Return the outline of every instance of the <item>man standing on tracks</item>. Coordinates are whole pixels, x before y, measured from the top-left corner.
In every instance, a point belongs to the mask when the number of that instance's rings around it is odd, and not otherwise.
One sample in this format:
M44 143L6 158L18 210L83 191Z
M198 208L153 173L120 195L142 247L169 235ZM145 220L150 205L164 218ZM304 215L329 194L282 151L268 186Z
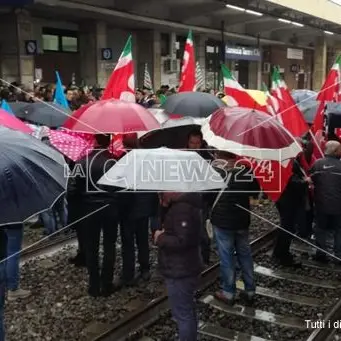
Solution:
M341 197L341 163L340 159L341 155L341 144L337 141L328 141L325 147L325 157L316 161L310 171L312 180L314 187L314 195L317 227L315 235L316 237L316 243L319 248L326 250L326 242L327 236L331 231L334 235L334 252L337 257L341 259L341 213L340 209ZM317 250L316 255L316 260L322 262L328 262L328 258L324 252Z
M201 221L202 198L200 194L194 193L163 193L161 197L162 202L162 206L166 209L163 222L163 229L155 231L154 236L154 242L159 247L158 256L158 263L160 272L164 276L168 292L169 301L173 317L176 321L178 326L180 341L197 341L197 318L194 298L198 283L199 275L203 266L200 251L200 246L201 232L199 228Z
M250 196L258 196L259 192L259 186L252 173L247 167L238 167L236 163L236 155L227 152L219 151L217 154L217 161L222 163L218 169L222 174L226 180L226 188L215 197L215 201L211 209L211 222L214 228L215 235L220 259L220 266L222 277L222 290L215 293L216 298L224 302L229 305L233 305L236 293L236 268L234 254L236 252L238 262L241 268L245 288L245 292L242 294L247 303L252 304L255 292L255 286L253 262L249 240L249 227L251 219L250 214Z
M106 297L111 295L114 290L113 280L116 252L116 244L118 228L117 194L102 191L96 185L98 181L115 162L108 150L110 139L110 135L95 135L98 146L89 156L80 161L80 165L84 171L85 176L80 176L76 178L73 187L69 190L78 197L83 208L84 223L81 227L85 229L84 237L85 243L86 264L89 275L89 281L88 292L90 296L96 297L101 295ZM101 232L103 232L103 260L101 270L99 264L99 248Z
M3 227L0 227L0 341L4 341L5 339L4 322L4 309L5 295L6 279L6 275L5 262L7 251L7 236Z

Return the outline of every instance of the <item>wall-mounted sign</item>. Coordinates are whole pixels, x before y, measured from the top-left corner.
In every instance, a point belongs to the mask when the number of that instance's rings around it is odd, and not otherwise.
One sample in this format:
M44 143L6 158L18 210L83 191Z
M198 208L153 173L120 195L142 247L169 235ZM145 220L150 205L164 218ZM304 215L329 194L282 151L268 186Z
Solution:
M248 47L230 46L226 46L226 58L232 60L243 60L256 61L260 61L261 59L261 53L260 49L256 48Z
M304 51L302 49L298 49L288 48L287 51L287 59L302 60L303 60L304 55Z
M25 44L26 54L30 55L34 55L37 54L37 41L35 40L28 40L24 42L26 43Z
M111 60L113 56L112 49L110 48L104 48L101 50L102 60Z

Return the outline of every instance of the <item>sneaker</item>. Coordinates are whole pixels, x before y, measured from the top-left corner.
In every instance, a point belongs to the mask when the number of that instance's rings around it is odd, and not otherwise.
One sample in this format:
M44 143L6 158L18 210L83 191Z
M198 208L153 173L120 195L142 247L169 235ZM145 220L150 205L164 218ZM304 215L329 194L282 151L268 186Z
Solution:
M235 301L234 297L228 297L222 290L220 291L215 292L214 297L219 300L230 306L233 306Z
M18 290L9 290L8 293L8 299L9 301L13 301L19 299L23 299L29 297L31 294L32 293L28 290L20 289L16 289Z

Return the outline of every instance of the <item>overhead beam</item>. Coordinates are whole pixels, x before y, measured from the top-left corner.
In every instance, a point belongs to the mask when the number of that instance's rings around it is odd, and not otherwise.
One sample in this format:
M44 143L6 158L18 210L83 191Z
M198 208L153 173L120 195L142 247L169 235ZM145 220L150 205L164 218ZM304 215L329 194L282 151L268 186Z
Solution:
M209 3L205 2L207 3L197 4L198 5L192 4L188 4L190 5L185 4L181 6L175 7L176 6L171 6L170 17L175 20L181 21L201 16L207 16L213 11L215 11L222 7L220 3Z
M281 28L290 27L290 25L285 23L278 22L276 19L272 18L272 19L267 21L263 23L257 23L247 24L245 27L245 32L248 33L259 34L263 32L269 32L275 28Z

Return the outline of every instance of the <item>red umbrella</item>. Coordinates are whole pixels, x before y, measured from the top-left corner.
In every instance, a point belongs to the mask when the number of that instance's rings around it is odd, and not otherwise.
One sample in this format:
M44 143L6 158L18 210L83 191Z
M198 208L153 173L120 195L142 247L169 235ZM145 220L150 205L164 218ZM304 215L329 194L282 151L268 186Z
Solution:
M33 130L20 120L14 116L2 109L0 109L0 125L15 130L30 134L33 133Z
M152 113L138 104L110 99L88 104L75 111L71 117L64 123L64 128L79 132L97 134L103 133L110 134L147 131L159 128L160 125Z
M265 113L247 108L237 107L230 108L226 107L218 109L202 127L204 138L209 145L221 150L225 150L238 155L263 160L267 160L282 161L296 157L301 150L301 148L292 135L276 120Z

